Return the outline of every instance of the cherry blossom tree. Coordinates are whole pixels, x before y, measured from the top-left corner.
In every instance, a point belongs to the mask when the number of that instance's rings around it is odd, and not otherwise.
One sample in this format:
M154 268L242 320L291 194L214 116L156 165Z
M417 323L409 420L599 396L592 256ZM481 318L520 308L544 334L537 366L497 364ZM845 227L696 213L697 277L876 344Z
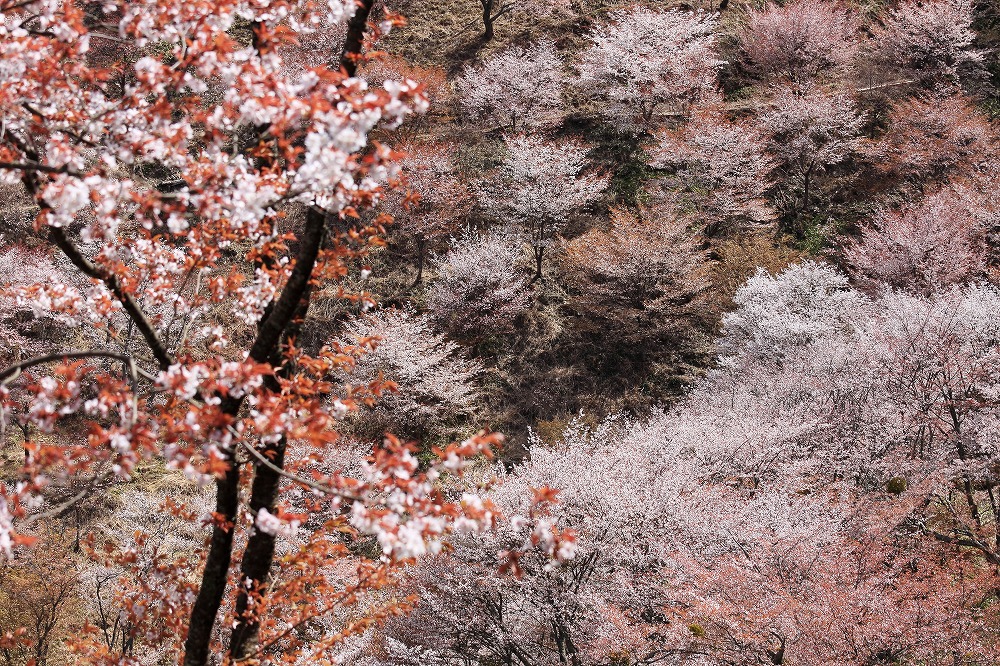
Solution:
M981 653L996 636L974 630L976 605L995 581L994 544L993 528L973 527L975 506L990 499L988 469L995 454L987 424L996 419L995 404L989 399L972 404L959 396L990 391L997 350L989 340L996 325L989 320L997 304L994 288L971 288L923 297L889 293L875 302L849 288L843 275L828 267L804 264L774 276L757 276L738 294L739 308L725 322L726 369L698 388L679 417L703 456L730 485L768 493L786 484L788 505L803 507L839 487L821 515L794 522L804 525L821 518L809 540L774 536L734 554L739 563L718 571L718 595L706 599L705 617L714 622L729 615L726 627L702 627L715 643L742 655L752 648L784 653L789 663L825 663L872 659L880 653L932 660L937 651ZM717 452L704 444L706 436L720 426L730 432L713 440L723 445ZM980 553L982 560L947 552L957 544ZM938 595L933 614L919 611L928 595ZM762 545L774 562L765 565L753 555ZM744 575L753 580L743 593L733 590ZM738 599L751 599L745 608L720 609ZM939 534L926 522L932 514L941 517ZM852 585L824 579L825 575L848 577ZM769 521L779 510L771 509L758 517ZM943 581L957 577L965 582L954 586ZM926 566L912 566L918 552ZM872 623L872 633L855 629ZM910 610L890 614L893 605Z
M692 635L689 650L710 654L708 664L762 664L884 663L891 659L951 663L976 663L995 647L995 637L980 631L976 608L992 581L989 573L935 544L921 543L913 537L887 529L882 519L891 519L891 497L856 502L851 508L864 516L839 520L791 511L792 516L810 527L802 530L768 520L770 529L758 530L750 539L735 530L731 552L688 560L690 577L683 580L693 592L678 620L685 623Z
M684 114L705 94L714 91L716 86L716 70L722 63L715 58L713 30L717 19L710 14L633 8L611 12L608 23L598 26L590 35L591 45L584 53L579 67L581 88L599 100L601 114L619 129L634 132L650 131L662 124L663 116L677 113Z
M870 488L901 478L900 489L911 482L917 495L911 517L924 533L941 541L977 550L990 563L996 562L996 528L982 522L981 502L992 507L996 501L993 467L997 452L991 428L997 416L993 395L998 355L994 335L998 293L993 286L968 286L921 296L891 291L873 300L847 287L845 277L826 267L806 265L790 268L776 277L760 275L736 295L741 307L724 321L726 335L723 341L730 374L718 387L741 392L742 409L756 410L758 420L771 421L774 410L785 412L784 422L798 424L781 429L784 455L810 462L808 474L833 474ZM942 519L940 532L922 522L938 511ZM712 400L735 405L736 395L726 400L717 395ZM779 300L768 298L767 294L787 294ZM767 465L783 465L778 457ZM793 436L802 442L791 446Z
M872 57L883 67L926 88L932 88L943 83L977 83L983 79L985 54L975 47L976 35L972 28L973 16L973 3L968 0L907 0L889 11L883 20L883 24L874 36Z
M399 193L388 198L388 210L393 215L395 227L414 238L417 246L417 273L414 284L421 283L428 246L441 241L458 230L471 210L474 203L473 195L466 183L456 174L452 159L455 147L448 144L426 144L406 146L406 156L400 161L409 191L404 196Z
M124 619L150 650L160 649L187 666L207 664L213 654L265 663L318 660L344 638L400 610L399 603L367 605L368 593L391 585L402 563L437 547L450 530L487 528L497 515L482 501L448 501L434 486L442 472L460 472L468 458L491 454L500 437L482 434L444 448L438 461L421 470L411 448L390 437L374 449L358 475L299 476L287 445L327 446L336 439L335 425L352 407L382 390L379 384L347 391L327 378L352 364L354 350L299 349L294 342L306 321L314 285L341 281L378 240L382 219L362 223L359 211L379 202L381 185L397 173L396 153L367 139L375 128L389 129L426 105L418 84L404 79L373 88L354 75L366 44L398 22L391 17L367 27L371 3L150 2L100 6L35 0L0 5L0 172L4 186L19 186L36 208L35 222L20 231L67 258L86 286L62 283L58 276L17 290L17 297L102 332L101 346L53 350L0 370L4 422L28 423L41 434L24 443L25 459L0 495L0 548L7 556L31 543L31 524L63 509L44 505L52 481L73 477L91 491L107 479L129 479L142 461L151 459L216 489L207 542L192 555L152 553L155 575L139 579L137 596L125 598ZM278 562L275 545L302 520L284 513L278 492L284 483L306 485L318 500L312 506L338 506L336 517L321 523L303 546ZM285 66L280 47L326 24L347 24L343 51L317 66ZM94 637L75 636L72 647L86 663L121 663ZM314 619L337 611L345 618L338 631L310 638L297 631ZM372 558L355 558L348 547L351 534L372 536L380 546ZM136 560L127 547L105 555L122 566ZM166 510L192 523L202 520L174 502ZM331 561L340 561L350 576L326 577ZM302 222L286 235L280 221L298 213ZM364 307L374 300L366 293L341 293ZM88 48L120 43L90 59ZM74 423L87 435L71 437Z
M971 212L975 205L964 197L961 191L948 188L930 195L924 200L901 211L882 211L868 224L862 227L860 240L847 248L846 257L858 277L870 284L927 294L981 278L987 273L988 256L985 230Z
M60 539L49 533L49 538L36 557L6 564L0 574L0 626L6 635L15 639L13 644L6 645L3 650L3 661L8 664L33 663L42 665L61 661L67 657L59 639L74 624L81 601L81 581L74 566L69 539Z
M587 150L583 145L571 142L550 142L530 136L518 136L506 141L506 155L495 176L480 183L479 189L480 201L485 210L505 224L522 227L534 252L535 270L533 281L543 278L542 268L545 252L553 244L555 235L571 213L596 200L607 184L607 177L585 172L585 158Z
M377 339L373 349L359 358L344 378L348 384L366 386L384 380L394 383L394 388L373 407L374 414L361 414L362 418L376 423L365 428L367 434L378 437L388 429L412 436L426 434L473 412L477 398L476 378L483 370L478 363L464 359L458 346L434 331L428 317L403 310L385 310L354 319L346 325L342 347Z
M774 276L757 276L737 295L738 309L725 321L725 363L673 411L608 437L630 451L622 467L635 475L636 460L649 460L634 449L632 436L650 438L646 450L665 453L672 484L685 477L696 488L656 494L657 501L677 498L666 515L679 522L660 542L648 528L639 540L652 536L665 567L642 578L645 591L655 587L661 622L656 628L666 654L700 654L706 663L874 663L888 657L931 661L963 654L973 663L995 647L996 633L978 624L978 607L996 585L995 528L974 518L990 512L996 450L990 424L997 418L995 401L963 399L980 391L992 396L996 367L996 289L975 287L924 298L893 293L876 302L851 289L845 277L829 267L809 263ZM549 485L569 489L563 497L568 511L579 472ZM621 483L633 491L647 487L642 481ZM580 553L586 555L589 536L581 533ZM600 459L614 453L594 447Z
M750 9L738 35L739 44L748 70L764 78L785 78L795 83L803 83L821 74L825 74L850 62L856 49L854 21L847 8L836 3L819 0L798 0L782 5L770 3L761 9Z
M1000 216L996 132L983 110L990 10L968 0L900 0L870 9L865 27L857 4L804 0L755 4L741 17L635 6L610 8L593 22L579 6L563 27L585 33L488 48L481 62L462 71L404 40L388 43L407 57L381 55L378 41L402 21L366 0L146 0L126 3L0 0L0 344L0 559L0 661L94 665L337 664L356 666L539 666L991 664L1000 648L996 603L1000 580L1000 295L993 275ZM778 200L800 236L820 200L847 229L859 229L838 258L849 271L799 257L794 239L749 226L773 221ZM379 307L383 246L403 238L416 246L416 283L405 306ZM480 0L488 39L501 17L532 18L546 34L566 2ZM590 162L582 135L617 168L616 188L633 207L603 209L609 179ZM476 428L491 418L524 433L525 447L493 462L503 437ZM849 64L885 75L878 89L844 90ZM732 68L715 51L722 34L732 35ZM563 89L564 68L577 67L579 87ZM737 90L745 71L758 84L750 97ZM669 384L669 403L640 413L649 404ZM570 418L573 401L601 411ZM873 98L863 120L853 95ZM444 110L414 124L431 102ZM484 135L509 131L500 147ZM454 132L454 109L469 122Z
M530 461L499 478L491 497L500 506L519 506L522 484L544 485L558 491L557 524L575 526L577 556L565 566L549 567L522 557L516 580L481 576L494 552L512 537L462 540L442 558L426 561L415 572L417 586L426 592L414 615L390 625L391 635L428 663L458 664L465 660L497 659L500 663L650 663L697 658L704 664L875 663L887 657L932 661L962 653L975 663L996 647L997 634L979 622L979 605L993 593L997 571L976 558L958 557L948 533L929 538L919 518L936 496L947 498L954 472L944 457L910 459L911 483L862 484L854 473L880 459L883 474L898 474L904 461L885 448L884 435L905 449L922 430L908 420L861 421L862 430L855 429L855 409L875 407L892 395L886 415L903 405L920 408L903 384L883 381L886 357L867 356L887 339L867 343L866 335L910 318L905 306L881 321L879 313L896 302L852 312L865 322L852 331L855 320L843 313L844 326L784 349L778 363L761 357L758 346L707 380L671 412L656 412L642 422L618 415L593 426L579 418L552 445L535 440ZM772 290L835 277L835 270L811 265L773 278ZM791 331L813 312L823 320L836 305L822 301L819 307L803 303ZM913 361L924 356L925 347L892 347ZM852 437L865 435L871 450L854 451ZM930 306L955 315L958 301ZM911 328L906 339L919 341L921 334ZM843 371L864 362L861 374ZM855 293L856 303L864 308L868 299ZM981 303L983 294L962 295ZM986 416L992 407L973 408Z
M568 243L561 264L571 290L571 304L585 319L621 344L638 348L659 346L665 338L674 342L684 337L697 309L696 299L707 287L704 257L697 240L688 230L686 220L663 210L647 209L639 216L624 210L613 211L610 230L594 229Z
M464 540L438 561L430 561L416 572L425 595L415 614L391 628L406 645L428 649L449 661L494 659L503 664L545 663L590 664L608 663L619 653L633 647L635 660L656 655L660 638L643 619L643 612L656 600L658 591L648 577L655 574L660 550L649 546L689 515L675 511L680 489L691 479L687 473L672 474L672 453L648 446L661 444L639 427L630 430L628 422L620 418L601 423L593 432L582 422L572 423L555 448L534 444L531 460L510 474L502 474L492 495L496 504L520 505L517 495L525 484L541 482L558 491L559 503L549 518L557 525L573 525L579 529L573 566L553 568L534 558L518 559L518 577L485 579L478 575L495 552L523 538L516 532L494 532L488 541Z
M842 163L850 157L857 144L861 121L848 98L819 92L803 94L787 89L778 94L773 101L774 110L761 117L762 126L770 138L769 148L781 167L801 182L802 209L809 209L815 177L830 167Z
M734 222L745 220L760 223L774 218L774 212L765 197L772 185L769 176L775 165L766 153L764 138L757 127L750 123L728 121L720 111L709 108L696 111L690 121L673 130L662 131L656 135L658 143L652 151L651 166L674 170L678 181L695 201L706 220L706 234L711 235Z
M523 243L517 234L495 228L483 233L468 229L460 237L451 239L449 251L434 258L436 276L427 290L427 306L433 318L447 330L458 336L475 339L480 337L511 332L518 316L529 307L528 279L521 261L525 256Z
M558 123L562 108L562 64L552 42L544 40L527 49L512 46L491 56L477 67L469 66L455 83L461 107L466 117L487 128L497 126L516 131L534 130Z
M876 139L864 142L859 150L872 169L880 178L878 183L896 184L900 181L917 182L936 181L982 169L992 157L996 134L987 119L977 112L969 100L958 94L912 98L895 104L889 112L889 125L885 133Z
M733 300L737 308L724 317L725 334L720 342L723 355L737 354L742 355L757 354L779 359L788 349L810 344L823 337L846 329L851 321L864 311L867 300L850 288L848 277L828 266L811 261L806 261L788 268L775 277L760 269L734 295Z
M20 244L13 244L0 251L0 272L3 288L0 294L0 308L3 318L0 322L0 333L4 340L3 362L9 364L44 353L49 343L61 337L53 331L61 327L71 333L82 332L86 335L89 331L81 331L77 321L71 317L60 317L48 307L53 300L58 300L63 296L54 290L42 297L41 303L29 294L38 285L53 281L64 285L68 283L77 288L85 287L84 282L78 279L74 285L71 273L40 248L30 249Z

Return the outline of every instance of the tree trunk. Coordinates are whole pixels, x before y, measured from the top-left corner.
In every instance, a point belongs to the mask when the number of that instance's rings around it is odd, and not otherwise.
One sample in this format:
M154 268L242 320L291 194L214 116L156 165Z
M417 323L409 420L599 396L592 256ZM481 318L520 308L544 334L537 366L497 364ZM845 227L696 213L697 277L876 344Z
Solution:
M234 524L238 509L239 469L234 450L227 454L228 469L223 477L217 481L216 520L223 522L214 526L201 584L192 612L185 641L183 666L207 666L212 633L228 582L228 574L232 553ZM295 266L280 296L271 310L260 323L257 336L248 353L249 359L260 363L272 362L293 321L303 313L303 301L308 304L309 284L325 233L326 213L311 208L308 213ZM246 398L224 400L221 410L230 417L236 417ZM266 559L265 575L273 556L273 548L270 556L262 555L261 567ZM258 485L255 477L254 486Z
M484 32L483 39L487 41L494 39L494 18L492 14L495 2L495 0L480 0L483 8L483 14Z
M811 175L813 168L811 165L804 173L804 196L803 211L808 210L810 203L810 193Z
M533 248L534 250L536 269L535 273L531 281L533 283L544 278L542 270L544 254L544 246L537 245Z
M240 587L235 606L235 619L229 647L230 655L237 660L250 656L255 649L259 628L257 611L249 610L252 596L261 596L273 561L276 537L255 528L247 543L241 563ZM262 508L273 513L281 477L279 473L260 464L255 470L250 499L250 511L255 517ZM287 441L283 436L277 443L268 447L261 453L278 467L283 468Z
M772 665L777 666L782 666L784 663L784 658L786 646L786 640L779 637L779 647L775 650L766 650L766 653L770 660Z
M955 399L953 394L950 390L944 392L944 396L948 401L948 407L954 433L956 449L961 461L967 461L967 451L963 441L962 424L960 417L955 407ZM974 490L968 473L963 473L962 487L972 516L976 523L977 527L982 527L982 522L980 509L975 499Z
M415 287L419 285L422 281L422 275L424 266L427 241L423 236L417 236L417 274L414 282L412 286Z
M240 586L235 606L235 622L229 644L230 655L237 659L248 657L255 651L259 633L259 611L249 611L251 595L261 600L273 561L276 541L276 536L255 530L248 540L241 562ZM254 519L262 508L274 513L281 476L277 470L259 463L255 468L249 504ZM312 287L307 286L300 299L299 307L271 361L272 367L281 364L283 350L290 339L297 337L307 314L311 298ZM283 469L288 438L282 436L277 443L268 446L261 453L279 469ZM282 386L276 377L266 377L263 385L272 392L279 392ZM293 371L291 364L284 364L277 373L281 378L288 379Z
M227 584L238 504L239 470L233 451L228 451L227 456L228 469L225 474L216 481L216 496L215 519L208 553L197 597L191 613L188 632L185 642L183 666L203 666L207 663L211 638L217 615Z
M362 53L367 22L374 3L374 0L360 0L357 4L355 14L349 22L344 44L339 61L339 67L349 76L353 77L356 73L358 56Z
M994 535L995 549L998 554L1000 554L1000 520L997 519L1000 517L1000 505L998 503L995 491L995 485L989 484L987 487L987 496L990 502L992 513L994 517Z

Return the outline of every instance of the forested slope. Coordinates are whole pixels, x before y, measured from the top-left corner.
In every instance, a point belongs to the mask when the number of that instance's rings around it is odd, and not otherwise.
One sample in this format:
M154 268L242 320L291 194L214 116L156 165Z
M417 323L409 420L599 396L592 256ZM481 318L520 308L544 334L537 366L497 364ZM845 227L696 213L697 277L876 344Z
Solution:
M1000 665L1000 158L1000 6L989 0L715 0L607 5L593 0L359 0L150 0L119 2L0 0L0 484L0 659L5 664L341 664L359 666L907 665Z

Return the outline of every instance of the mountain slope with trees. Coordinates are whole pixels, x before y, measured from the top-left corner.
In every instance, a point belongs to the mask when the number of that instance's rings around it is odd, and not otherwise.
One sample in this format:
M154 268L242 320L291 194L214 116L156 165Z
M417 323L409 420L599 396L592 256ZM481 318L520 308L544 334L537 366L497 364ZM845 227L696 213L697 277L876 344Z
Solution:
M1000 663L1000 184L1000 10L990 0L696 0L613 5L592 1L261 0L0 0L0 659L6 666L340 664L347 666L751 666L990 666Z

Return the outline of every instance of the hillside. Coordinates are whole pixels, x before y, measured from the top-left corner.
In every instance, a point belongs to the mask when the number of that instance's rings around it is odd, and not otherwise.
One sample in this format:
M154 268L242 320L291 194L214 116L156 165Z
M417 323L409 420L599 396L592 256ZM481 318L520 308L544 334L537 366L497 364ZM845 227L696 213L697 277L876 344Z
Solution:
M0 1L0 665L687 666L1000 666L1000 5L991 0L739 0L605 4L598 0L329 0Z

